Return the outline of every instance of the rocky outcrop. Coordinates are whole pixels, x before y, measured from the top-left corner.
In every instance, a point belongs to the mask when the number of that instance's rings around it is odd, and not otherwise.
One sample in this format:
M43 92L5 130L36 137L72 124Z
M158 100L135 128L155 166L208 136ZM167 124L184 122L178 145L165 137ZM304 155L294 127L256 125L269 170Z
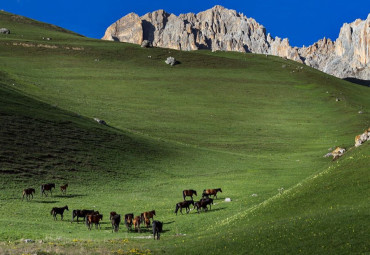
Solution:
M213 51L233 51L275 55L297 61L341 78L349 77L370 80L370 14L366 20L357 20L350 24L344 24L336 41L325 38L308 47L299 48L290 46L288 39L282 39L278 37L272 38L266 31L265 27L256 22L253 18L248 18L244 15L218 5L210 9L196 14L192 13L176 15L160 10L148 13L141 17L133 13L127 15L108 27L103 39L141 44L143 40L151 41L154 47L161 47L188 51L202 49L209 49Z

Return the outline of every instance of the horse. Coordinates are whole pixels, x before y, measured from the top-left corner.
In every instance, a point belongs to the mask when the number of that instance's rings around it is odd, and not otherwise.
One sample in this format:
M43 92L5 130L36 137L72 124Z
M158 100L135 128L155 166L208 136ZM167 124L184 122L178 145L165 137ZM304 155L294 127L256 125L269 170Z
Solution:
M150 224L150 219L148 218L144 218L144 221L147 228L149 228Z
M62 193L62 194L66 194L66 189L67 191L68 184L66 184L61 186L60 185L60 189Z
M159 240L160 238L160 234L162 231L163 226L163 222L157 221L153 221L152 225L154 240L156 239ZM157 239L156 237L157 235Z
M119 228L119 225L121 221L121 216L120 214L116 214L112 216L111 216L112 232L115 231L113 232L118 232Z
M125 214L125 224L129 232L131 230L133 222L134 214L132 213L128 213L130 214Z
M116 215L118 214L114 211L113 211L111 212L110 213L110 220L112 220L112 218Z
M154 217L156 214L155 210L151 210L153 211L149 211L142 213L141 214L141 222L144 222L146 218L149 219L151 218L154 219Z
M33 194L35 193L35 189L31 188L26 188L28 189L24 189L23 192L22 201L23 201L25 196L26 196L26 200L30 200L31 198L29 197L32 197L33 200Z
M139 234L140 232L141 217L139 216L135 216L137 217L133 218L133 222L132 220L135 229L138 229Z
M55 183L50 183L46 184L42 184L41 187L41 197L44 194L46 198L47 195L45 191L50 191L51 197L52 195L52 188L56 189L55 188Z
M183 214L182 211L183 208L186 208L186 213L189 213L190 211L190 205L192 204L194 207L194 202L193 200L189 200L187 201L183 201L176 204L176 208L175 210L176 216L179 209L180 209L181 214Z
M213 198L217 198L217 192L221 192L222 194L222 192L221 188L216 188L218 189L204 189L203 191L202 198L206 198L212 195L213 196L215 197Z
M193 195L197 196L197 192L195 190L189 189L191 190L183 190L183 198L185 202L187 196L190 196L192 201L193 199Z
M103 220L103 215L101 214L91 214L86 216L86 224L89 230L91 230L91 226L94 222L96 228L100 228L101 230L100 220Z
M72 222L73 222L75 217L77 217L77 221L78 223L78 218L81 217L85 220L86 216L90 214L99 214L99 213L97 210L96 212L93 210L88 210L85 209L81 210L73 210L72 213Z
M209 205L211 210L211 206L213 203L213 199L211 198L204 198L206 199L202 199L199 201L194 203L194 208L196 208L198 213L199 213L199 209L201 209L201 208L205 211L209 210L208 209L208 205Z
M52 216L53 214L54 220L57 220L56 215L59 214L61 215L61 220L63 220L63 216L64 210L68 210L69 211L67 204L66 206L58 208L59 207L53 207L50 213Z

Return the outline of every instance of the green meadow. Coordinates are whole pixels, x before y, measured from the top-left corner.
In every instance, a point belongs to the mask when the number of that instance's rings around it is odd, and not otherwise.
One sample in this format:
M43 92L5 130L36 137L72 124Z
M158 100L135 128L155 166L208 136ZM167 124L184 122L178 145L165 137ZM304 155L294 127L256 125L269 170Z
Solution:
M295 62L272 56L210 51L183 52L159 48L144 49L137 45L90 39L58 27L0 11L0 27L8 27L12 34L0 36L0 254L366 254L370 252L369 241L370 188L369 184L370 142L354 148L354 137L370 127L370 88L344 81ZM128 231L122 223L118 233L112 233L109 212L140 214L151 209L156 211L155 219L164 222L164 230L159 241L153 239L152 230L142 226L141 232ZM193 199L200 200L203 189L222 188L210 211L198 213L194 209L188 214L174 213L176 203L182 201L182 189L196 189L199 195ZM95 209L104 215L100 229L88 230L84 223L71 222L73 209ZM346 148L346 154L336 161L322 156L338 146ZM54 221L50 213L52 207L69 206L63 220ZM57 184L52 196L41 197L40 184L53 182ZM35 187L36 193L31 201L22 200L22 189ZM163 62L171 55L180 62L172 67ZM59 186L69 183L66 196L60 193ZM105 120L107 125L99 125L93 118Z

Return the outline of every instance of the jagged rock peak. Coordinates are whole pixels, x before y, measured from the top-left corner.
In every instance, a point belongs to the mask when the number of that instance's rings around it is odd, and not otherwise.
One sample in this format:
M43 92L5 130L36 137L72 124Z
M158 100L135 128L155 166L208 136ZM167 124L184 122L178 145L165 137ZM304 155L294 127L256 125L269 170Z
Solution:
M181 50L193 50L204 49L228 51L248 52L274 55L294 60L300 62L341 78L348 77L353 77L370 80L370 13L365 21L359 19L349 24L345 23L340 31L338 39L334 41L324 38L310 46L301 48L291 47L287 38L283 39L278 37L272 38L266 31L265 27L257 22L252 18L248 18L244 15L216 4L213 8L196 14L192 13L176 15L160 10L148 13L141 17L134 13L130 13L108 27L102 39L141 44L143 40L151 41L154 47L160 47Z

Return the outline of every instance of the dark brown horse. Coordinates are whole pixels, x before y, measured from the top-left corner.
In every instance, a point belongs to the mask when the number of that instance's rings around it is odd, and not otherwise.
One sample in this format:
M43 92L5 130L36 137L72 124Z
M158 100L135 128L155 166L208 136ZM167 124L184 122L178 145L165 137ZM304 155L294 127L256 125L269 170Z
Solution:
M194 202L193 200L189 200L187 201L183 201L176 204L175 212L176 214L177 215L179 208L182 215L183 214L182 211L183 207L184 208L186 209L186 213L189 213L190 211L190 205L193 205L194 207Z
M215 197L213 198L217 198L217 193L219 192L223 193L222 192L221 188L216 188L218 189L207 189L203 190L202 198L208 197L212 195L213 196Z
M60 186L60 191L61 189L62 194L66 194L67 189L68 185L69 184L65 184L65 185Z
M61 215L61 220L63 220L63 216L64 210L69 210L67 204L66 206L58 208L59 207L53 207L50 213L52 216L53 214L54 220L57 220L56 215L59 214Z
M134 214L132 213L128 213L130 214L125 214L125 224L129 232L131 230L133 222L134 216Z
M78 219L81 217L85 220L87 215L94 214L99 214L99 211L89 210L84 209L82 210L73 210L72 215L72 222L73 222L75 217L77 217L77 221L78 223Z
M195 209L196 207L198 214L200 209L204 210L202 211L206 211L208 210L208 206L209 204L211 210L211 206L213 203L213 199L211 198L204 198L199 201L194 203L194 207Z
M193 199L193 195L197 196L197 192L195 190L189 189L191 190L183 190L183 198L185 202L187 196L190 196L192 201Z
M45 196L47 196L46 191L49 191L52 196L52 188L56 189L55 188L55 183L49 183L47 184L42 184L41 187L41 197L44 193Z
M103 220L103 215L101 214L93 215L95 214L91 214L86 216L86 225L87 225L89 230L91 230L91 225L94 224L96 228L100 228L101 229L100 221Z
M22 201L26 195L26 200L30 200L32 196L32 200L33 198L33 194L35 193L35 189L31 188L26 188L28 189L24 189L23 192Z
M112 220L112 218L116 215L118 214L114 211L113 211L111 212L110 213L110 220Z

